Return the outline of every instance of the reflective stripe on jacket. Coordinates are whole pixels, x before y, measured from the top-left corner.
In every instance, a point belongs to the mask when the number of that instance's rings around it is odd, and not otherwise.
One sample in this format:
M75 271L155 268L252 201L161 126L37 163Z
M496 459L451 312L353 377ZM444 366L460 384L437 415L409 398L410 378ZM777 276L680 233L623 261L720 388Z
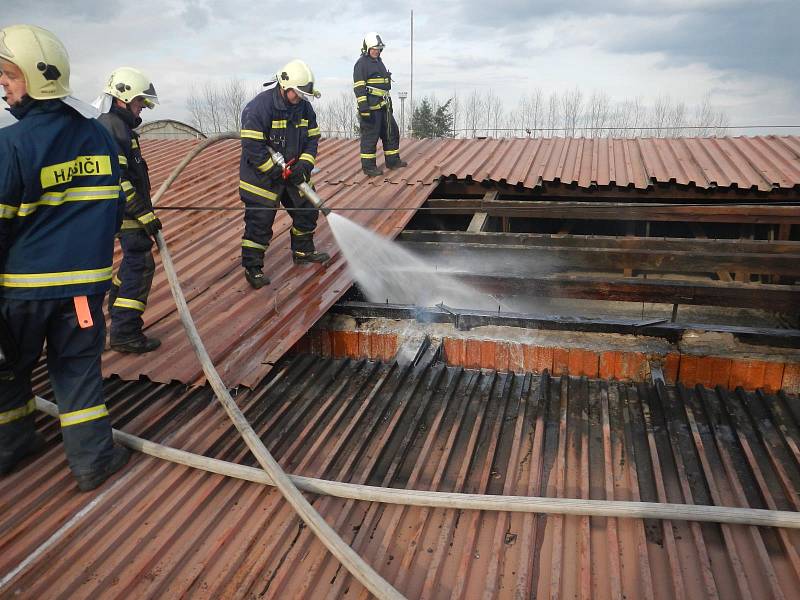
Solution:
M320 131L313 108L307 100L303 99L295 106L283 101L277 85L259 94L247 104L242 114L241 137L242 153L240 163L240 188L268 200L273 200L270 183L276 176L275 166L268 151L267 146L282 154L287 162L293 159L307 162L312 168L315 163L320 135Z
M0 130L0 296L19 299L52 299L104 293L110 286L114 236L121 223L124 200L119 183L120 175L117 150L111 137L96 120L85 118L58 100L32 101L11 111L19 122Z
M380 57L374 59L365 53L355 62L353 76L353 87L358 105L359 112L365 113L371 110L380 110L389 103L388 98L391 87L391 74L386 68Z

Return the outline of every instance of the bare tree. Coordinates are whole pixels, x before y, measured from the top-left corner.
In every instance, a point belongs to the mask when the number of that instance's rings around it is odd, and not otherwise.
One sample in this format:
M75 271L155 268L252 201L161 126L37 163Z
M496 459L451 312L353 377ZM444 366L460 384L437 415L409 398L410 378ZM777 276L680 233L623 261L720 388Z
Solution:
M477 90L473 90L466 102L464 113L464 129L469 137L475 137L478 129L481 124L481 116L484 110L484 106L483 101Z
M728 115L723 110L717 110L715 116L712 126L714 128L713 135L720 136L731 135L730 129L728 129L730 122Z
M187 107L190 113L194 127L205 133L219 133L221 129L220 112L221 114L221 101L214 86L210 83L206 83L198 88L193 86L187 101Z
M537 88L527 97L527 105L526 128L531 130L533 137L536 137L542 134L537 130L539 130L543 121L543 97L541 89Z
M687 120L687 107L685 102L677 101L668 105L667 116L667 128L664 134L665 137L678 137L685 134L685 127L688 125Z
M354 96L350 93L342 92L332 99L314 103L315 110L321 131L327 137L338 137L351 138L358 135L358 111Z
M243 81L235 79L231 79L223 90L222 94L223 106L223 118L228 129L238 131L241 127L241 117L244 107L255 94L250 91Z
M694 124L698 129L694 129L694 134L701 137L705 137L713 135L725 135L724 127L728 124L728 117L723 111L715 109L711 102L711 93L705 95L700 104L695 108Z
M608 135L611 137L638 137L643 133L637 128L642 127L646 119L646 108L643 103L641 98L637 97L632 100L626 100L620 103L616 104L611 113Z
M457 134L458 123L460 118L461 108L460 101L456 92L453 93L450 106L452 118L452 137L456 138Z
M589 137L601 137L607 134L605 129L611 117L610 100L608 96L605 92L593 92L587 107L585 117L586 135Z
M563 119L563 126L565 130L565 136L574 137L582 116L583 106L583 95L580 89L577 87L570 91L564 92L561 98L561 104Z
M552 137L557 133L553 130L560 125L560 102L557 93L553 92L550 96L548 101L547 122L547 137Z
M541 90L537 88L531 94L520 97L516 108L509 112L506 122L507 135L511 137L519 135L523 135L529 137L535 137L541 133L537 130L541 127L542 117L542 94Z
M217 84L207 82L198 88L193 86L187 101L187 107L191 116L192 125L199 130L207 134L219 133L229 131L239 131L241 124L241 114L247 102L256 94L256 90L251 90L242 80L232 79L225 84Z
M485 129L488 136L490 130L497 130L501 128L503 123L503 116L504 110L501 98L498 96L491 90L488 90L484 101L486 121Z
M577 87L561 93L554 92L545 97L541 89L535 89L527 95L521 96L512 110L506 110L500 97L491 90L484 91L474 90L464 98L455 93L449 103L453 136L473 137L486 135L500 137L574 136L584 134L588 137L627 137L652 136L661 137L726 135L727 115L713 105L708 93L695 108L663 94L649 107L638 97L613 104L606 91L594 91L585 102L583 92ZM241 129L241 110L260 89L251 89L241 80L233 79L223 84L206 83L192 89L187 102L192 124L203 133L216 133ZM320 129L328 137L358 137L359 121L354 95L342 91L338 96L328 97L314 104Z
M668 126L670 121L671 105L671 98L667 95L661 95L656 100L652 108L649 121L649 127L654 128L653 133L653 137L665 137L668 132Z

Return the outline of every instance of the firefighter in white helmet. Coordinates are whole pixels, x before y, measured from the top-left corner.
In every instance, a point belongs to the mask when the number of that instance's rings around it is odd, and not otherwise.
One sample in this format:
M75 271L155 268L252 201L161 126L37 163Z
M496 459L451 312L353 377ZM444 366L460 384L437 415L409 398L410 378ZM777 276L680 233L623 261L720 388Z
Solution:
M116 141L121 167L121 184L126 196L125 218L118 236L123 256L119 269L113 280L109 300L109 311L111 319L110 346L115 351L133 353L146 353L160 347L160 340L143 334L143 313L146 307L155 268L152 251L154 235L162 226L154 212L150 195L150 182L147 164L143 158L135 128L141 124L141 111L145 108L153 108L159 101L151 79L138 69L130 67L121 67L112 72L96 105L103 114L98 118Z
M292 219L290 234L292 255L295 263L324 263L330 259L328 253L316 251L313 238L319 211L300 194L297 185L303 182L310 182L310 176L315 164L320 131L311 101L319 96L313 73L306 63L300 60L292 60L277 72L275 79L265 84L268 88L249 102L242 113L241 126L240 196L245 205L245 226L242 242L242 264L247 282L257 290L271 281L263 274L264 256L272 237L272 227L279 203L286 207ZM282 154L288 166L284 170L272 160L268 147Z
M376 164L377 140L381 139L384 153L386 168L395 169L407 166L406 162L401 159L399 153L399 129L393 114L390 92L391 86L391 74L384 65L380 55L385 45L380 35L375 32L365 34L362 42L361 55L355 64L353 75L353 88L357 101L360 118L361 150L361 163L363 172L370 177L382 175L382 171Z
M113 445L111 425L103 396L101 356L105 342L105 322L101 304L111 282L114 238L121 221L124 198L119 185L120 174L115 143L97 120L86 117L97 112L69 95L70 62L65 48L52 32L30 25L13 25L0 30L0 79L10 111L18 122L0 130L0 476L8 474L45 444L34 425L35 405L30 376L46 343L48 373L59 409L62 438L70 467L81 491L94 489L128 462L128 450Z

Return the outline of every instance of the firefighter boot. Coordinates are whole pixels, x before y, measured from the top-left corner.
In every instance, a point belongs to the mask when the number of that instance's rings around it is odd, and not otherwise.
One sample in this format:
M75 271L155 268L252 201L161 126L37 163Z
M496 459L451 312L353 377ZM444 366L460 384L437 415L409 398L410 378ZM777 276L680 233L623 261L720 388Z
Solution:
M44 438L36 431L24 442L12 451L7 453L5 452L0 453L0 476L11 473L19 463L29 456L39 451L45 444Z
M140 335L142 336L130 340L119 342L121 341L112 340L110 344L110 348L115 351L125 353L144 354L155 350L160 347L161 343L159 339L146 337L148 336Z
M247 267L245 270L245 277L249 284L255 289L259 289L270 283L270 279L264 275L261 269L257 267Z
M383 173L382 169L381 169L376 166L371 166L367 167L362 167L362 171L369 177L376 177L382 175Z
M104 482L113 474L122 468L129 461L130 453L127 448L115 445L113 449L111 458L103 468L92 472L75 476L77 481L78 488L82 491L90 491L98 487Z
M408 166L408 163L402 159L398 159L397 161L391 164L387 163L386 165L388 169L393 169L391 170L403 168Z
M327 263L330 259L330 255L325 252L321 252L313 251L309 252L293 251L293 260L295 264L318 263Z

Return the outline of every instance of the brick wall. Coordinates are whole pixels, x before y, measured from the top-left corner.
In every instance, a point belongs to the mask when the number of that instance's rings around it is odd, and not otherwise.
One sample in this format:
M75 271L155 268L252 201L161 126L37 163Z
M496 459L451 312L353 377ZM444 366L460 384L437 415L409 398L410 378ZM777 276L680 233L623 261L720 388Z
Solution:
M700 384L709 387L719 385L732 389L740 386L749 390L761 388L770 393L782 389L790 393L800 393L800 363L788 363L715 356L704 356L674 352L663 355L656 355L633 351L598 351L579 348L547 347L514 342L468 338L443 337L443 358L447 364L475 368L495 369L501 371L530 372L539 373L546 369L555 375L566 374L598 378L637 381L649 381L650 371L649 362L653 360L661 363L665 379L669 383L681 382L686 386ZM336 357L365 358L387 361L393 358L398 349L398 334L368 331L313 329L295 346L294 351Z

